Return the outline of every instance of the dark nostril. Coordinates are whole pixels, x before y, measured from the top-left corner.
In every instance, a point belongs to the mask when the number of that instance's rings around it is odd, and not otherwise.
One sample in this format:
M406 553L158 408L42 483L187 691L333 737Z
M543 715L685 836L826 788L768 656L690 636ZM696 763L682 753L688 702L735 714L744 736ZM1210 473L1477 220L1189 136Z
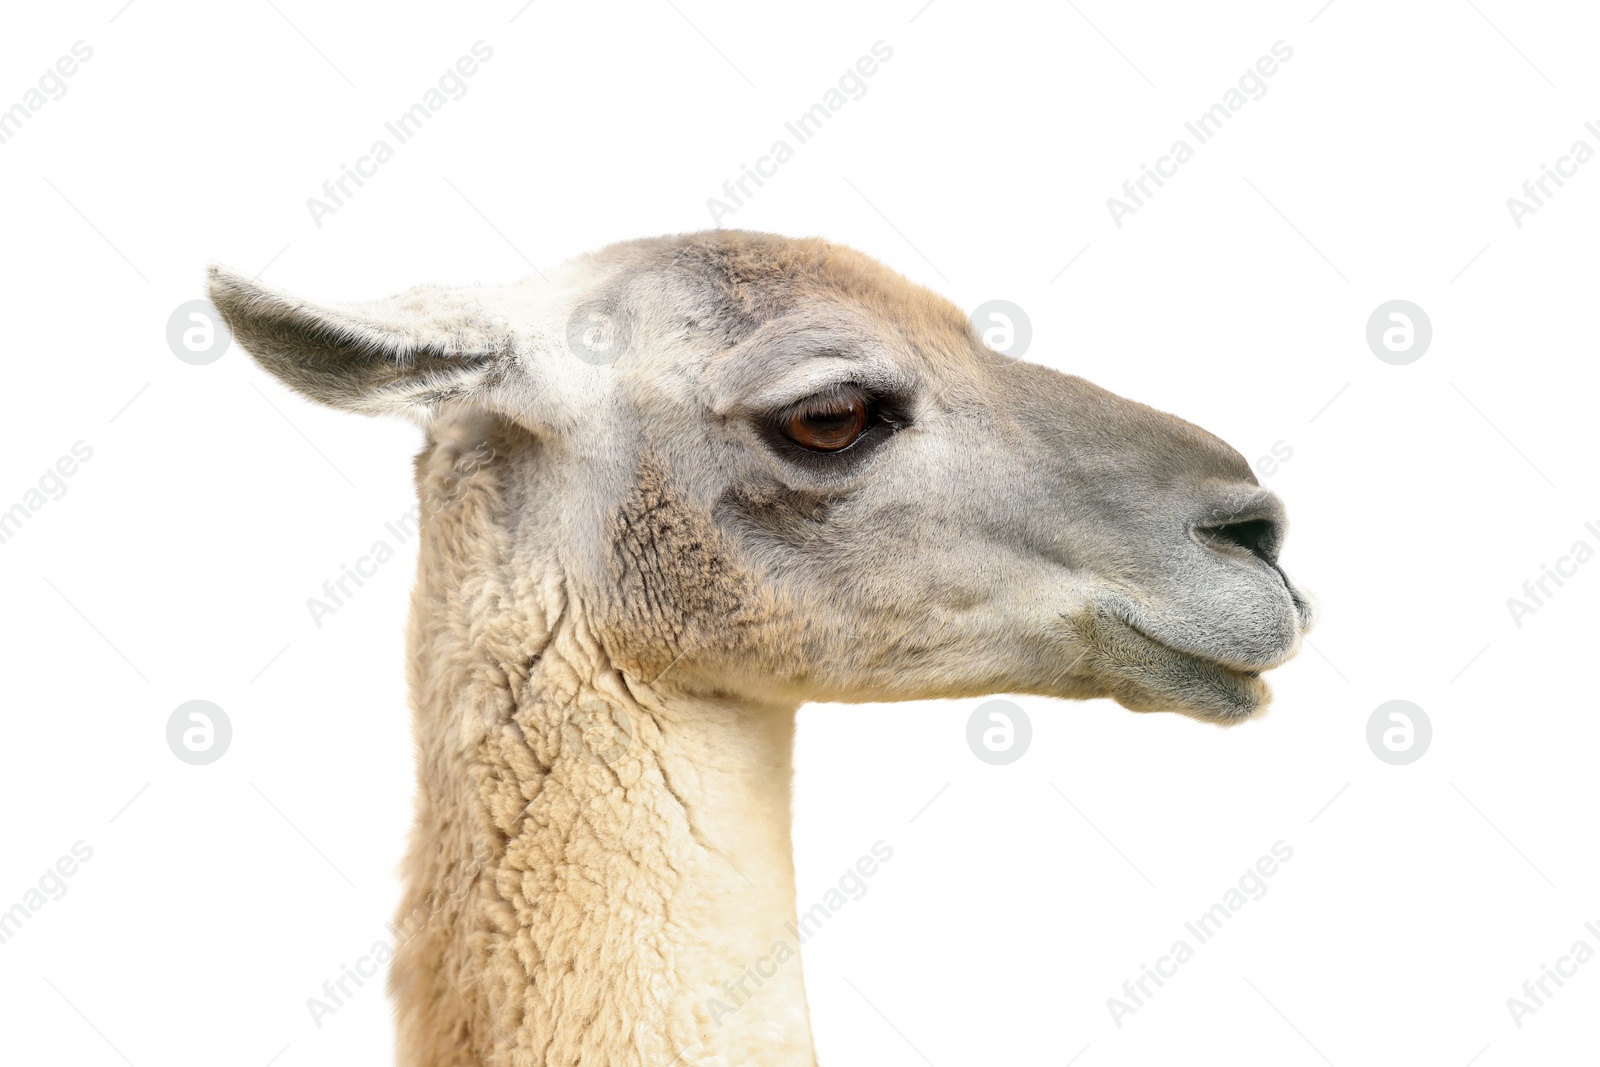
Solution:
M1256 486L1227 487L1206 514L1190 527L1193 538L1203 546L1221 555L1240 558L1241 552L1246 552L1275 569L1287 527L1287 518L1281 501L1273 494Z
M1276 566L1281 537L1281 526L1273 519L1260 518L1199 528L1197 532L1206 543L1224 550L1241 549L1249 552L1269 565Z

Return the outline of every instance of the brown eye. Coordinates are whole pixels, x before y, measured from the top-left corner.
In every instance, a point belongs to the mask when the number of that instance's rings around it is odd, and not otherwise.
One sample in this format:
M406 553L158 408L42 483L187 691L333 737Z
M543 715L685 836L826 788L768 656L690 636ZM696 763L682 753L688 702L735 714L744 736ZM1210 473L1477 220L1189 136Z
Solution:
M855 443L869 428L870 416L866 399L858 393L851 392L832 397L822 398L806 402L785 419L782 425L783 434L797 444L812 451L828 453L840 451Z

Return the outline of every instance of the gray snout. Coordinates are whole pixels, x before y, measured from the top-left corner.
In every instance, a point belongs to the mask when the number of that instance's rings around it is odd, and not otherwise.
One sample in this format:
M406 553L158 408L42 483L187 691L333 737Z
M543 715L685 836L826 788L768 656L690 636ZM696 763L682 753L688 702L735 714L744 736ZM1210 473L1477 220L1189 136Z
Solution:
M1313 615L1309 600L1295 586L1278 562L1288 526L1286 510L1277 495L1250 484L1222 494L1206 508L1190 527L1193 539L1216 558L1235 560L1253 567L1258 563L1266 565L1282 584L1290 599L1295 618L1302 632L1310 627Z
M1277 496L1249 482L1216 482L1204 493L1203 502L1189 501L1186 531L1191 545L1167 556L1158 576L1148 582L1142 594L1120 603L1122 618L1147 636L1171 648L1237 669L1257 670L1276 665L1292 654L1310 617L1309 605L1277 564L1287 527L1286 511Z

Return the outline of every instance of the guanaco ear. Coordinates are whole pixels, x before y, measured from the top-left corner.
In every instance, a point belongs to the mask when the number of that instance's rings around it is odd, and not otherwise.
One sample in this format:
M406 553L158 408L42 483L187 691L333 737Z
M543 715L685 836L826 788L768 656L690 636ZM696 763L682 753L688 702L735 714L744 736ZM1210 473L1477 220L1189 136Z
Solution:
M208 295L237 342L267 370L298 393L329 406L364 413L409 415L426 420L446 402L464 402L488 407L527 403L526 376L517 363L512 325L476 297L482 290L418 287L386 300L322 307L283 294L218 265L209 267Z

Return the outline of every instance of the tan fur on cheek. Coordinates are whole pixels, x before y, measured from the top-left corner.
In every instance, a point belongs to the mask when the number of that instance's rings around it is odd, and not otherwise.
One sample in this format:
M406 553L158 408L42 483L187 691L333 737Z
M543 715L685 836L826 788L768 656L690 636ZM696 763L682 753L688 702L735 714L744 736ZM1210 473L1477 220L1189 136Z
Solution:
M659 461L646 456L639 464L635 484L615 513L608 532L610 594L605 626L612 655L619 666L649 681L687 658L712 663L769 649L782 615L774 591L746 569L726 534L714 525L710 512L693 506L671 483L670 476Z

